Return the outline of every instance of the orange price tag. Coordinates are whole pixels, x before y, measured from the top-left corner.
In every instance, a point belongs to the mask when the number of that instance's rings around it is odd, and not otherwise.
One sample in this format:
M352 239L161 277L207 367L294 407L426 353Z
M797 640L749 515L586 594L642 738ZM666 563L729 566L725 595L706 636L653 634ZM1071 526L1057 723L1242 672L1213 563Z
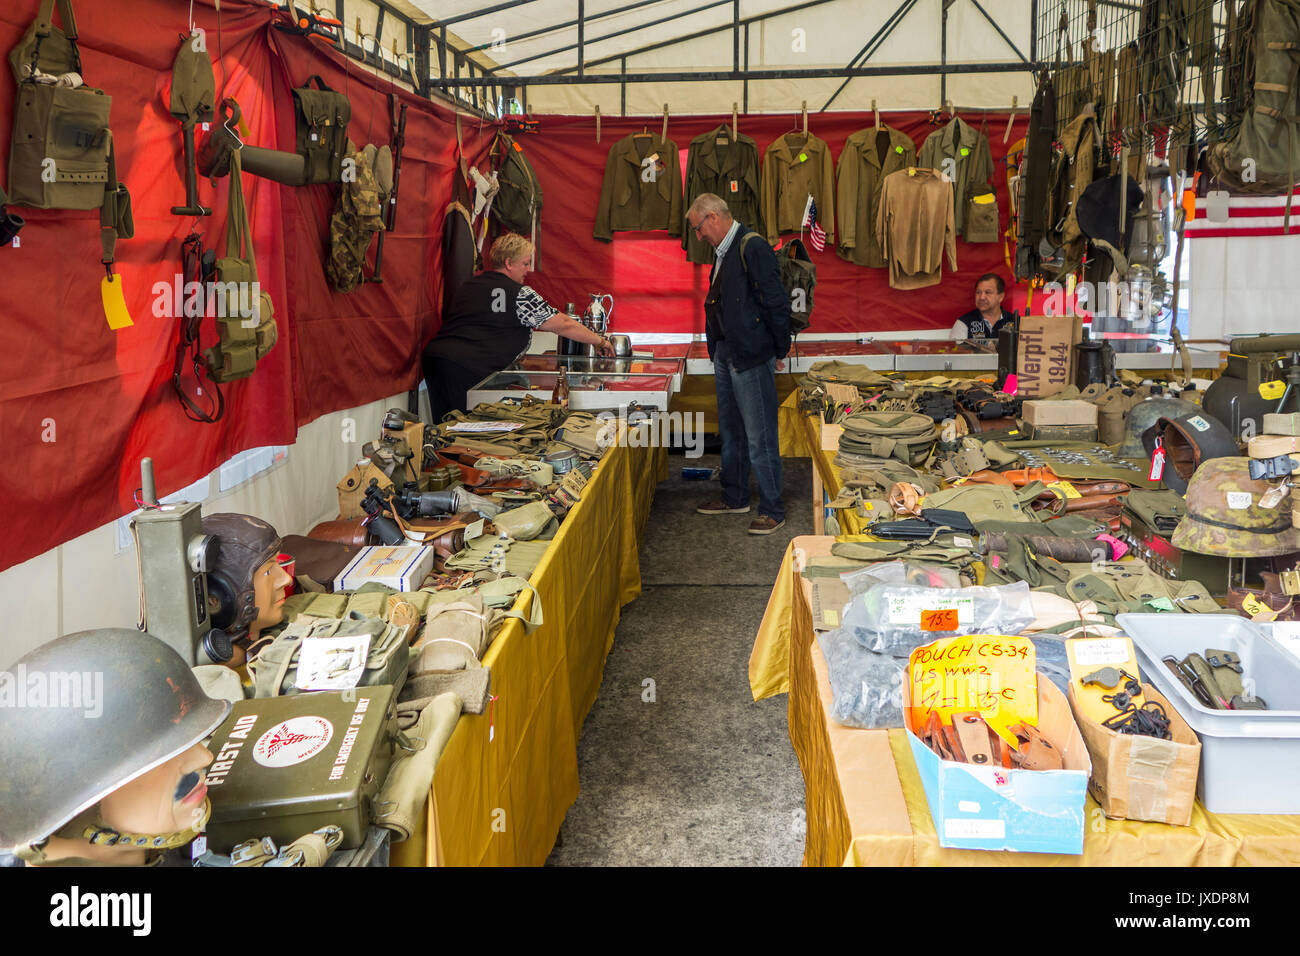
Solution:
M950 609L922 610L920 620L920 630L925 631L954 631L958 629L958 611L955 607Z
M513 144L513 148L518 152L522 152L522 148L517 142Z

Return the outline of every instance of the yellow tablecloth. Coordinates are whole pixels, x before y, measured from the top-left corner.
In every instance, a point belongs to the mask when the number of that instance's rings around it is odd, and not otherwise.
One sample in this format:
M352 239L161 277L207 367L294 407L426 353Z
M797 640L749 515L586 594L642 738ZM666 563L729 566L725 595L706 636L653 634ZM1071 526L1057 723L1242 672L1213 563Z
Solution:
M824 660L814 634L806 584L793 572L796 548L809 556L827 553L834 538L801 536L791 542L776 588L751 659L751 682L756 698L785 677L789 688L788 716L791 740L804 773L807 817L805 865L1049 866L1134 865L1183 866L1300 865L1300 815L1214 815L1197 804L1189 827L1107 819L1090 796L1086 802L1084 853L1080 856L941 849L920 779L903 730L866 730L843 727L830 718L831 692ZM782 675L772 660L781 648L775 618L786 618L784 645L789 659ZM767 662L756 670L763 683L755 683L756 661Z
M525 634L520 621L512 620L498 634L482 660L491 670L492 703L483 715L463 715L438 762L424 830L392 848L393 865L541 865L550 853L564 816L579 792L576 747L582 724L596 696L622 607L640 594L639 545L656 485L667 473L667 452L661 448L629 448L622 445L609 450L530 579L543 601L544 623L531 634ZM526 591L515 607L527 611L532 598Z

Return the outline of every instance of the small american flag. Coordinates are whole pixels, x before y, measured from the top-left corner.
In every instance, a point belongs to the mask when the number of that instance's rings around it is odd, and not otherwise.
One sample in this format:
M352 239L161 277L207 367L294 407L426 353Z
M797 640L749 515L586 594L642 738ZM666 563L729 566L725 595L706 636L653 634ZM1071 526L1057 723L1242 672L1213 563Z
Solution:
M802 227L809 228L809 242L818 251L824 251L825 246L826 234L817 221L817 210L813 196L809 193L802 222Z

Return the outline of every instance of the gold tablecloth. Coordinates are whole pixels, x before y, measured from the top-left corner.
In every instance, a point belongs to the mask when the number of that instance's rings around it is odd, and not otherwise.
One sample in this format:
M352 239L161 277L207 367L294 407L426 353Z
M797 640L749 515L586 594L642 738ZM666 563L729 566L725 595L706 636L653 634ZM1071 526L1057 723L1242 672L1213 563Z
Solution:
M1189 827L1107 819L1090 796L1086 802L1084 851L1082 856L941 849L919 776L903 730L865 730L840 726L830 717L831 691L820 646L814 639L807 584L793 570L796 549L809 556L828 553L834 538L802 536L791 541L750 661L751 686L756 699L775 693L783 679L789 690L788 708L789 734L805 778L807 832L804 861L806 865L923 866L1161 866L1300 865L1300 815L1215 815L1197 804ZM775 662L783 648L788 658L783 669Z
M550 853L564 816L578 795L577 742L585 716L595 700L622 607L640 594L639 546L657 483L668 474L665 448L631 448L620 445L609 450L530 579L543 601L544 623L529 635L515 619L503 627L482 659L491 670L492 701L484 715L462 715L438 763L423 830L393 847L392 865L541 865ZM527 611L533 598L526 591L514 607Z

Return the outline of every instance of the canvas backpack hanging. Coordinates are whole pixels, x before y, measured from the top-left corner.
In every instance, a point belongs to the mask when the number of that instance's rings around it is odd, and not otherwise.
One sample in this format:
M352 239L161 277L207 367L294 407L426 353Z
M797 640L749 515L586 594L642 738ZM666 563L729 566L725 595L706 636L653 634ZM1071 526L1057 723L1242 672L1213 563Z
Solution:
M293 90L296 112L296 149L305 161L305 185L341 182L342 161L347 153L347 130L351 113L350 103L346 96L329 88L318 75L312 75L304 86ZM314 80L318 88L311 88Z
M111 272L117 237L132 238L134 231L129 191L117 179L112 135L109 125L111 98L101 90L84 85L72 0L58 0L62 30L52 23L55 0L42 0L38 15L9 57L17 85L9 170L9 202L44 209L101 210L102 261Z

